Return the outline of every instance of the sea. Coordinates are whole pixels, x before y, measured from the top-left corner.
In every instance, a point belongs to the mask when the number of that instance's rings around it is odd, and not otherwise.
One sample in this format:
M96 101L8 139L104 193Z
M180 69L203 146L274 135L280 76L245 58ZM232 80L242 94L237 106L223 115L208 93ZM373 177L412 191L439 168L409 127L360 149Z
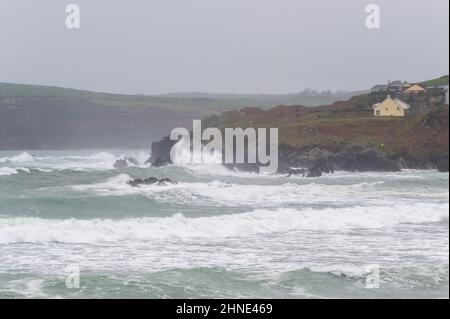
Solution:
M407 170L399 172L338 172L317 178L305 178L300 176L262 175L232 171L217 164L175 165L155 168L145 163L149 155L147 150L88 150L80 151L0 151L0 298L382 298L449 298L449 174L435 171ZM173 179L177 184L131 186L126 183L135 178L152 177ZM125 156L134 156L138 162L125 169L114 169L114 161Z

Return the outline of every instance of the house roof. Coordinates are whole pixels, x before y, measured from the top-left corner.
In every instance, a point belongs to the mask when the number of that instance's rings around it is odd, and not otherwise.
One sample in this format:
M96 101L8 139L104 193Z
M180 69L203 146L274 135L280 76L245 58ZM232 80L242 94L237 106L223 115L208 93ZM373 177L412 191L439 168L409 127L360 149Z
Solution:
M378 107L387 105L394 104L399 107L405 110L409 109L410 107L410 105L404 102L397 98L393 100L389 94L386 99L383 102L375 104L373 106L374 109L378 108Z
M402 87L404 85L403 82L402 82L398 80L392 82L391 83L390 81L389 86L400 86Z
M422 87L420 85L414 84L414 85L405 90L405 92L425 92L426 90Z
M394 101L397 105L401 107L405 110L409 109L410 107L410 105L402 101L398 98L397 97Z
M386 89L387 87L387 85L376 85L372 87L371 90L379 90Z

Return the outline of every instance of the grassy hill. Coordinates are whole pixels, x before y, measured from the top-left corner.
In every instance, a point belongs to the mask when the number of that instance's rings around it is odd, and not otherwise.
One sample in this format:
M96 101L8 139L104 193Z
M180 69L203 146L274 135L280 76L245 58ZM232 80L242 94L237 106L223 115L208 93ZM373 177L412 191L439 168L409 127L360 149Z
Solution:
M45 86L0 83L0 149L50 149L73 148L131 148L150 147L151 142L167 134L175 127L192 127L192 119L198 119L231 110L237 110L244 107L257 106L268 109L279 104L286 104L304 103L308 105L327 104L339 98L345 98L345 94L308 94L274 95L178 94L154 96L113 94Z
M150 147L151 142L167 134L175 127L192 127L192 119L198 119L227 111L240 109L247 106L257 106L267 109L282 103L294 104L298 102L310 105L332 102L346 95L320 94L314 94L269 95L172 94L156 96L113 94L46 86L0 83L0 149L58 149L65 148L133 148Z
M434 79L426 81L421 83L422 84L429 87L436 86L448 86L449 84L449 77L450 76L446 75L439 78Z
M279 143L297 148L317 146L334 151L340 151L356 145L373 147L391 155L413 156L419 158L448 155L449 149L449 113L448 106L441 106L435 107L419 115L401 118L393 117L374 117L371 109L357 107L349 101L326 106L314 108L308 108L300 106L280 106L267 111L253 108L247 108L240 111L228 112L220 116L209 117L205 122L204 126L221 127L245 127L279 127Z
M414 148L426 151L426 148L442 150L442 145L446 145L448 153L448 124L446 140L442 133L442 129L435 131L425 131L418 129L421 118L391 119L374 119L371 115L371 105L377 101L369 94L358 94L351 99L348 92L337 93L306 91L295 94L281 95L181 93L156 96L112 94L45 86L0 83L0 149L56 149L67 148L150 147L151 142L165 136L175 127L191 127L193 119L205 118L214 125L279 127L281 142L298 147L314 143L321 144L336 148L353 143L368 144L396 151L400 149L409 150ZM432 83L445 83L445 77L427 82ZM276 106L279 105L329 105L315 107L297 106Z
M210 100L202 98L184 98L135 95L130 95L103 93L56 87L29 85L18 84L0 83L0 98L8 98L12 100L20 98L62 100L66 100L90 102L97 105L116 107L135 107L156 108L180 112L195 112L202 113L206 115L219 112L223 110L228 110L238 108L240 104L221 100Z
M90 101L98 105L109 106L160 108L161 109L182 112L194 112L209 115L229 110L236 110L244 107L255 106L266 108L270 108L282 104L288 105L297 104L308 106L318 106L332 103L338 100L345 100L360 92L340 92L334 93L330 92L318 93L316 92L280 95L248 94L218 94L196 93L177 93L158 95L134 95L103 93L65 88L57 87L4 83L0 83L0 98L36 98L59 99L68 99Z

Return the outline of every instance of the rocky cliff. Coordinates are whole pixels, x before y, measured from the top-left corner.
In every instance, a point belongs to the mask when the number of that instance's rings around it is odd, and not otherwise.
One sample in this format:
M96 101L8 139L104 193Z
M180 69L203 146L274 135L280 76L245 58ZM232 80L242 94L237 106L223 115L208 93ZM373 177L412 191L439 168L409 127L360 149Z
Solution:
M204 127L217 127L221 129L228 127L268 127L277 127L279 131L279 161L278 172L284 174L301 174L310 178L337 171L398 171L402 169L438 169L443 172L448 172L449 162L449 121L448 106L441 106L430 109L419 115L402 118L374 118L369 109L356 107L349 102L336 103L332 105L314 108L307 108L300 106L280 106L267 111L255 108L247 108L240 111L227 112L219 116L212 116L203 121ZM153 143L151 162L159 166L170 163L169 151L174 142L165 137L162 141ZM228 168L255 172L259 170L259 164L226 164Z

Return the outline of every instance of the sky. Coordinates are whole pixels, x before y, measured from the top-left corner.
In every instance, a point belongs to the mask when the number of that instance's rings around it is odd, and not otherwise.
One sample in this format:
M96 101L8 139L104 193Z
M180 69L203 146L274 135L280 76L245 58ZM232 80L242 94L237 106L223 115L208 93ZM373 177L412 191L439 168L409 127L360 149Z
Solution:
M269 94L298 92L306 88L321 90L360 90L395 79L420 81L449 74L449 0L161 0L0 0L0 82L51 85L115 93L142 94L158 94L172 92L251 93ZM67 29L65 7L71 3L78 4L80 9L80 29ZM366 5L374 3L380 6L380 29L366 28Z

